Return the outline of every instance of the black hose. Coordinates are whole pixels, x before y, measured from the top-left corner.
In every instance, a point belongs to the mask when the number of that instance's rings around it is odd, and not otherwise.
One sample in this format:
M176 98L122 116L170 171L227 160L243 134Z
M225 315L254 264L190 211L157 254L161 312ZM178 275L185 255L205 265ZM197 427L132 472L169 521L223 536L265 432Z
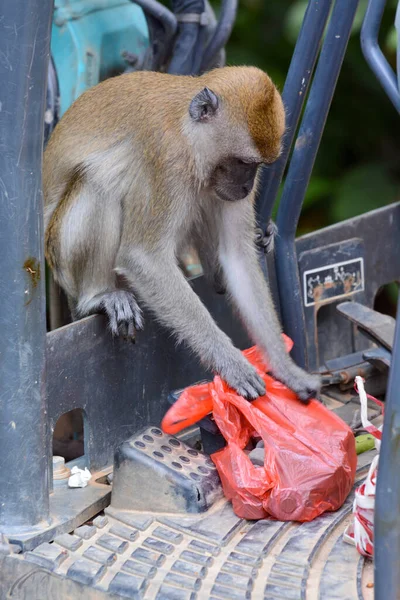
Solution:
M193 66L193 72L197 75L202 74L201 67L204 52L215 32L217 24L217 20L214 12L208 0L205 0L205 14L207 22L207 25L200 30L197 42L197 49ZM208 66L208 70L218 67L221 67L225 65L225 50L223 47L214 57L212 61Z
M153 68L156 69L161 67L166 62L172 42L177 30L178 25L176 17L172 12L155 0L130 0L134 3L141 7L145 14L149 27L152 43L155 47L154 49L157 54ZM159 24L161 24L163 31L163 40L159 39Z
M174 47L171 60L168 69L168 73L184 75L196 75L194 68L197 53L202 50L199 47L199 38L202 38L201 32L204 27L201 23L201 17L205 12L205 7L204 0L171 0L172 9L178 20L178 33L175 39Z
M145 13L150 15L159 21L163 26L165 34L168 39L172 39L177 31L177 21L175 15L168 9L155 0L130 0L142 8Z
M224 47L230 36L236 17L238 4L238 0L223 0L222 4L220 17L214 35L208 45L204 52L202 61L200 71L206 71L211 65L216 54Z

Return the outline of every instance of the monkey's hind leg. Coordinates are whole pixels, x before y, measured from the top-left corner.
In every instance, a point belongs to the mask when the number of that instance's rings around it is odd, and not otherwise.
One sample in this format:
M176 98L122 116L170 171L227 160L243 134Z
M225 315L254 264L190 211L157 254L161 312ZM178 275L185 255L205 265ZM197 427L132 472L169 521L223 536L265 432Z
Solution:
M122 278L118 277L114 270L116 257L120 243L121 221L122 213L120 200L101 197L88 183L82 181L74 190L74 197L70 198L68 209L63 212L59 234L59 272L61 269L61 281L68 282L67 292L74 320L91 314L102 313L107 315L110 329L113 335L120 335L131 340L135 340L135 330L143 328L143 316L132 290Z

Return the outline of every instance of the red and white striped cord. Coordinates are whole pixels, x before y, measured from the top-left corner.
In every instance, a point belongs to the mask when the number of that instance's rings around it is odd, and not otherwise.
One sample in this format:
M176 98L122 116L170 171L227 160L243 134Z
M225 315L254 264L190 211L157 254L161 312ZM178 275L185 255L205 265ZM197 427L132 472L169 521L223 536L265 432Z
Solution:
M354 521L345 529L343 540L349 543L355 545L359 553L364 556L369 557L373 557L374 525L374 513L377 470L379 458L379 454L377 454L372 462L366 479L361 486L356 489L353 505L353 509ZM383 403L379 401L365 392L364 381L361 376L356 376L355 381L355 388L359 395L361 407L361 419L363 428L375 437L375 447L379 452L382 434L382 427L378 428L371 423L368 419L368 398L381 407L383 413Z

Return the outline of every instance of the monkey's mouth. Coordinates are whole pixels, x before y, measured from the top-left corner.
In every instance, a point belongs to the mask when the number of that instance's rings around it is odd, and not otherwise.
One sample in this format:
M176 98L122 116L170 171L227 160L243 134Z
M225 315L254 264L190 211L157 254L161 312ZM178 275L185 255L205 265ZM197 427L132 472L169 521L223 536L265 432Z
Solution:
M250 192L246 190L240 188L236 188L229 190L218 188L214 188L214 192L219 199L225 202L234 202L242 200L249 196Z

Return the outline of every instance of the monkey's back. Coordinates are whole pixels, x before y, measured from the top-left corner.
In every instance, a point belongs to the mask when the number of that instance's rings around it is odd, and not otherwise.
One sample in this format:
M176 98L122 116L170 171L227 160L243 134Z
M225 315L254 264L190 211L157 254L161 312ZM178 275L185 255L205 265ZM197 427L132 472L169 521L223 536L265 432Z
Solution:
M104 152L128 137L145 152L153 152L154 156L167 155L172 147L176 148L177 137L181 136L180 143L184 147L187 141L182 133L182 124L187 116L190 99L205 86L211 87L223 99L229 99L230 118L240 121L251 114L255 138L264 140L268 135L265 125L265 116L255 99L261 97L267 100L276 89L267 75L255 67L226 67L209 72L200 77L180 76L145 71L121 75L104 81L85 92L70 107L54 130L45 152L43 168L45 203L55 202L54 195L60 194L60 189L71 171L91 154Z

